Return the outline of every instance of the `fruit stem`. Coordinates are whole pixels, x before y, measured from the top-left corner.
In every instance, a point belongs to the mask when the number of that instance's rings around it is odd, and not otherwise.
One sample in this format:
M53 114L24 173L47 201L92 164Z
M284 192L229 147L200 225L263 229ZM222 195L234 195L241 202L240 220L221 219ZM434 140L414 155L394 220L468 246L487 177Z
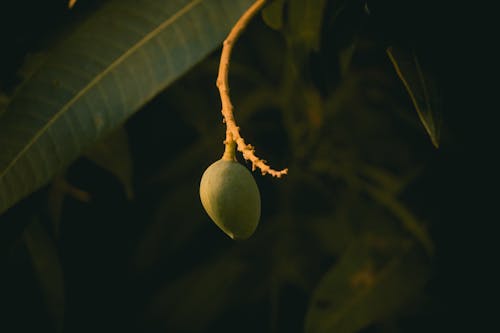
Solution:
M222 155L222 160L232 161L236 161L236 143L233 139L232 141L232 137L229 133L228 135L225 142L224 141L225 146L225 150L223 156Z

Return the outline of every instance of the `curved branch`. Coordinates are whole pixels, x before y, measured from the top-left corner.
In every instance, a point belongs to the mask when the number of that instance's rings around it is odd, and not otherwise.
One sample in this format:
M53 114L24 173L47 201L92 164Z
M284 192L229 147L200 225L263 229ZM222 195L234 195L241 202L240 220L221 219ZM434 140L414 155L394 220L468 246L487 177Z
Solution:
M222 106L222 112L226 126L226 139L225 141L226 147L234 141L237 148L242 154L244 159L252 162L252 170L260 169L263 174L269 174L278 178L288 173L288 169L279 170L279 171L273 169L263 160L256 156L254 147L246 143L239 133L239 128L236 123L233 112L233 106L230 99L229 92L228 74L231 54L234 44L250 21L259 11L265 4L267 0L257 0L241 17L234 26L225 40L224 39L217 80L217 85L220 94Z

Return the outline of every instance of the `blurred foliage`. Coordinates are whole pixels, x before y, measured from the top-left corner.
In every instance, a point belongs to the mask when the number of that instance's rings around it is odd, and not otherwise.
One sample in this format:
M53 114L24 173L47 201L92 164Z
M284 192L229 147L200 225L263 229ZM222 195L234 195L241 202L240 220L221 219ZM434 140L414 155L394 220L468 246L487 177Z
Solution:
M254 236L245 242L232 242L206 217L198 197L199 180L205 168L222 155L224 133L215 81L219 53L212 54L146 105L110 138L101 141L46 186L1 216L0 332L10 332L14 324L18 331L75 332L292 332L420 332L441 331L432 321L441 311L432 289L436 248L432 235L433 226L439 219L438 208L428 205L435 193L416 191L437 153L424 137L410 98L385 51L399 41L399 34L392 39L376 20L387 15L391 2L373 7L364 1L329 1L286 0L271 2L260 17L255 19L236 45L230 71L231 93L242 134L273 167L289 167L289 175L279 180L254 174L262 196L262 219ZM7 68L21 65L6 57L1 61L2 85L12 92L15 80ZM68 23L60 18L68 13L53 12L63 22L55 28L44 27L47 36L63 29ZM91 13L97 1L78 1L72 11L86 5ZM14 43L9 47L31 53L44 50L32 50ZM38 35L26 33L28 44Z
M64 281L63 274L56 246L54 242L39 221L35 219L25 228L23 235L23 240L32 262L34 272L39 281L40 288L43 294L47 310L53 322L55 331L60 333L63 327L64 311Z

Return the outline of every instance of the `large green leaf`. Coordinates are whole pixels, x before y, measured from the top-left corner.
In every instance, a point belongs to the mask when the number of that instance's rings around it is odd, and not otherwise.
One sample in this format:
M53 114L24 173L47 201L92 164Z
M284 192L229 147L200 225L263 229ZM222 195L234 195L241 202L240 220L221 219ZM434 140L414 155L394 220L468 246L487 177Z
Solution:
M401 244L398 248L388 251L372 240L368 238L354 242L334 267L324 275L313 295L306 318L305 333L325 333L329 332L344 333L354 333L371 324L385 319L389 316L393 315L405 305L409 303L418 295L428 278L429 267L425 257L419 252L417 247L410 244Z
M77 157L81 151L104 134L116 127L140 107L219 45L238 18L253 1L246 0L115 0L107 2L63 41L52 50L39 70L25 82L0 118L0 213L25 196L49 181L52 176Z

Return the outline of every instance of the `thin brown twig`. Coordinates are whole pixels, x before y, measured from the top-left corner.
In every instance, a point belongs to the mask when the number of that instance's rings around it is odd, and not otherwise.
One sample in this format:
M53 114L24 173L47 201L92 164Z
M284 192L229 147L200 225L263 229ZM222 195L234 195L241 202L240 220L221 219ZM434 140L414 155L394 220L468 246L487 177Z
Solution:
M278 178L288 173L288 169L279 170L279 171L273 169L263 160L256 156L254 147L246 143L239 133L239 128L236 123L233 112L233 106L230 99L229 92L228 74L231 54L234 44L250 21L259 11L265 4L267 0L257 0L241 17L234 26L225 40L224 39L217 80L217 85L220 94L222 106L222 112L226 126L226 139L224 143L228 146L231 142L236 142L236 147L242 154L244 159L252 162L252 170L260 169L263 174L269 174Z

